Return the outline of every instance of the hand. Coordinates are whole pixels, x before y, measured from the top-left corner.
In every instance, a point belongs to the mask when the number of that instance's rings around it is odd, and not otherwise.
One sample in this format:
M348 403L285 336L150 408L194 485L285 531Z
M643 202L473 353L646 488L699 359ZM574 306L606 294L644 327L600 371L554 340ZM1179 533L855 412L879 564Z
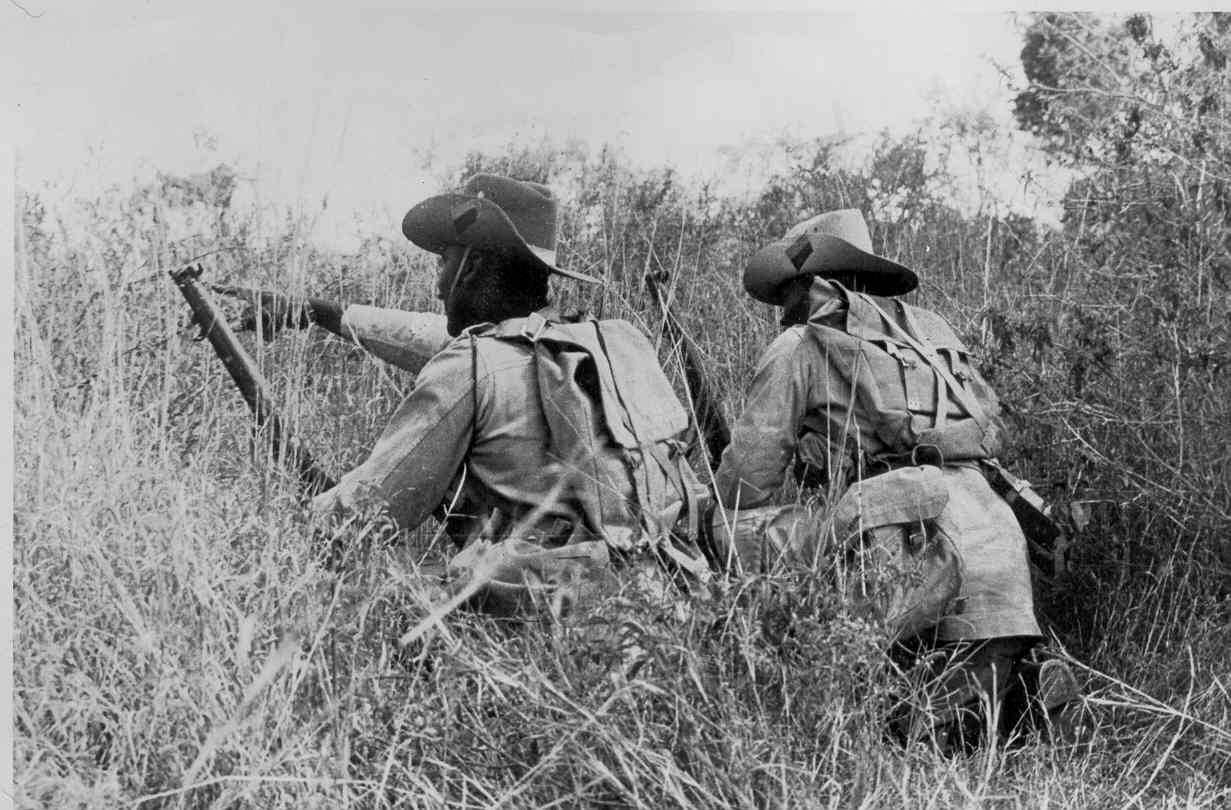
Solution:
M319 525L327 525L336 518L340 517L343 512L339 489L336 487L314 496L309 505L309 516L312 523Z
M281 293L219 285L210 285L215 291L244 300L245 307L236 328L242 331L256 331L259 323L262 338L271 339L284 328L307 328L313 321L311 305L307 301L297 300Z
M333 572L341 571L347 554L348 539L352 533L347 531L342 511L338 502L338 493L336 487L314 497L309 505L308 512L310 531L310 548L312 553L324 568Z

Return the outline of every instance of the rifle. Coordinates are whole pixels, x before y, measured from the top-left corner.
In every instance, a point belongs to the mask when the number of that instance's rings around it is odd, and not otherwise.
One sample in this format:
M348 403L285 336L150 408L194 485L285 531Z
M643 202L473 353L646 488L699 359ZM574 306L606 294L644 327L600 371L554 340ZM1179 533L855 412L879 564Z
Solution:
M659 285L665 274L660 275L651 272L645 274L645 281L651 297L663 316L664 332L670 341L679 348L698 428L702 436L705 449L711 464L716 466L723 451L730 442L730 431L722 411L720 402L709 382L700 358L699 350L674 314Z
M258 428L268 428L268 436L274 455L280 458L295 471L309 497L334 487L336 482L317 465L314 459L287 428L266 392L267 384L254 361L239 342L224 315L198 280L203 273L201 264L168 271L193 312L192 322L202 328L197 340L208 339L253 413Z

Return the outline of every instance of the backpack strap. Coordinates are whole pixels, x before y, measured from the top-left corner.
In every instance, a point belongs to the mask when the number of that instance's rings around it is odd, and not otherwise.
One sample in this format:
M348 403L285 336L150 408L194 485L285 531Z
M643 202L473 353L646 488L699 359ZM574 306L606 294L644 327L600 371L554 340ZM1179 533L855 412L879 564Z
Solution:
M504 339L521 337L533 344L550 322L538 312L533 312L529 315L524 317L507 319L482 330L482 335L492 337Z
M630 418L629 427L638 443L637 450L641 456L639 467L642 471L640 475L634 469L633 474L643 523L650 535L661 538L664 546L670 549L669 553L677 563L683 565L690 573L697 574L696 565L698 561L704 569L706 561L689 559L687 566L675 556L681 556L673 546L670 536L673 527L657 525L659 521L650 514L650 507L653 502L649 491L649 474L645 467L650 458L657 464L683 501L689 523L689 538L695 538L699 527L698 506L695 492L686 484L679 466L683 457L679 454L674 461L669 457L662 442L643 442ZM597 321L592 321L600 348L604 353L608 352L606 342ZM628 411L623 394L616 385L615 392L623 411Z
M668 452L666 443L652 443L643 446L643 450L657 463L667 479L683 499L683 507L687 523L686 534L683 539L686 544L699 543L702 537L700 523L701 507L698 495L685 481L680 466L685 463L682 442L673 447L673 453ZM675 526L655 526L654 529L661 538L661 545L669 557L680 567L703 582L709 576L709 564L703 552L700 558L688 554L677 547L675 543L679 522L677 517ZM647 522L654 522L651 517Z
M927 364L937 375L937 427L941 427L942 413L947 409L940 407L944 402L942 395L942 388L947 387L949 393L977 424L981 432L986 432L990 420L986 411L978 401L953 374L951 370L941 358L935 348L920 341L913 333L918 331L908 307L903 306L899 309L908 328L903 328L868 295L861 293L850 293L859 296L879 314L891 333L916 351Z
M599 402L600 418L619 419L620 425L608 425L608 429L619 428L627 438L621 443L637 503L641 527L656 549L676 565L697 577L708 567L704 558L696 559L675 546L671 536L682 529L679 513L659 515L654 513L655 494L653 490L663 478L677 493L688 520L688 540L698 536L701 508L696 490L689 486L680 465L687 464L682 452L672 452L672 443L640 430L629 406L628 395L613 378L598 395L611 395L616 408L607 411ZM538 356L539 351L552 353L555 345L569 345L569 341L557 342L551 333L552 321L536 311L525 317L510 319L484 327L478 336L529 343ZM587 351L599 365L610 361L596 356L599 351L608 359L612 356L601 323L593 318L587 318L571 326L592 329L593 341Z

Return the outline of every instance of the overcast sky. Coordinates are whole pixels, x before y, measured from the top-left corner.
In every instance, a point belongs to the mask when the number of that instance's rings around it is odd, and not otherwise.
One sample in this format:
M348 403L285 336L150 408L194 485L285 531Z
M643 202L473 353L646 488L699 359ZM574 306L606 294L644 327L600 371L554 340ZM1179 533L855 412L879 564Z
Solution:
M160 170L187 174L226 160L257 181L263 199L314 204L329 194L326 228L347 228L356 216L398 219L407 206L437 188L439 171L473 149L550 139L618 144L634 162L711 175L722 171L720 148L767 141L783 133L803 136L905 129L938 106L985 107L1007 123L1010 95L992 62L1017 71L1020 34L1011 16L999 13L738 11L561 11L589 7L583 2L557 3L557 10L487 10L466 3L449 3L451 10L418 10L393 2L139 2L135 0L4 0L0 47L12 60L16 79L15 140L18 184L34 190L51 183L50 196L88 193L103 183L127 182ZM438 174L423 170L429 156Z

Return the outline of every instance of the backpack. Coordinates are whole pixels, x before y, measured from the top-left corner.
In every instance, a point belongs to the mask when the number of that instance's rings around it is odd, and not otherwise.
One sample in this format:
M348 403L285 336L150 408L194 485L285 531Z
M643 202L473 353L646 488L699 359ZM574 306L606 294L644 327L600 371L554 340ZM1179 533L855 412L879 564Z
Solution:
M574 473L561 482L559 497L572 505L592 535L602 538L610 548L626 552L645 547L695 577L705 578L709 567L696 547L701 486L686 459L689 416L657 361L657 354L646 336L626 321L617 319L556 322L534 313L524 318L510 319L474 335L471 340L490 338L526 344L533 348L541 404L550 435L551 453ZM624 492L631 479L640 531L603 519L614 511L627 510L627 503L613 503L612 492ZM608 441L605 450L615 446L622 470L603 462L611 452L586 452L597 437Z
M825 351L842 353L847 360L856 409L871 421L875 434L886 445L885 457L904 457L936 463L994 458L1001 451L1003 427L997 415L1000 406L994 392L972 364L970 351L943 318L928 310L893 299L880 299L842 289L849 305L844 312L811 320L808 326Z

